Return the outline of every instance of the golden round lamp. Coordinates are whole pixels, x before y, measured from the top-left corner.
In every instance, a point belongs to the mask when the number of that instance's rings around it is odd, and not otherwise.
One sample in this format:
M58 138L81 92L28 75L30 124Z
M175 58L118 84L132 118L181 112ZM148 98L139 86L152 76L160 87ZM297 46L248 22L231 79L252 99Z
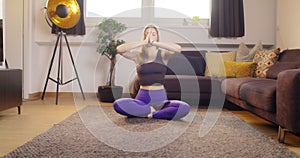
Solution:
M47 12L48 16L52 23L61 28L66 29L74 27L79 21L80 17L80 9L79 5L76 0L48 0L47 5Z

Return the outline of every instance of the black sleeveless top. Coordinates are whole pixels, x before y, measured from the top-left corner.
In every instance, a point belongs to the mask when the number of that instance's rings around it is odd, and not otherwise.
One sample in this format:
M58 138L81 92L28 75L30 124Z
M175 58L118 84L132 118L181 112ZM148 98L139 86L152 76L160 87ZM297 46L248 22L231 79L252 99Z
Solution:
M145 63L137 67L137 72L139 79L140 86L141 85L147 86L154 85L163 85L164 83L164 79L167 69L166 65L163 62L161 54L161 50L158 50L156 58L153 62Z

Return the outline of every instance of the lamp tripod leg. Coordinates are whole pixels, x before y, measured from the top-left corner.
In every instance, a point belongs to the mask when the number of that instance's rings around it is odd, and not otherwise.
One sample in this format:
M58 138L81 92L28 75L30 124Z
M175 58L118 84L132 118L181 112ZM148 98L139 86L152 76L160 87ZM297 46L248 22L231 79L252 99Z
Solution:
M66 43L69 53L69 55L71 59L72 64L76 75L76 80L77 78L78 82L81 92L83 99L84 100L85 100L85 96L83 92L83 91L79 77L75 64L73 58L69 44L67 38L65 34L64 35L64 36Z
M56 106L58 103L58 99L59 85L62 84L62 76L61 78L62 74L61 72L62 70L62 37L60 33L60 45L59 52L58 67L57 72L58 72L57 76L56 87Z
M51 59L50 64L48 71L47 77L44 87L41 99L42 100L44 99L45 93L47 86L49 78L50 80L50 75L53 64L54 59L55 57L58 44L58 43L60 39L60 35L58 35L57 38L54 49L53 54Z
M56 105L58 104L58 100L59 86L62 85L66 84L76 79L78 80L78 82L81 92L83 99L84 100L85 100L85 96L83 92L83 91L78 74L72 55L70 47L65 33L61 32L60 32L57 37L57 42L56 40L55 46L51 60L49 68L47 77L44 88L42 96L41 100L42 99L43 101L49 79L56 83ZM69 53L72 63L76 76L76 78L67 82L64 83L63 80L63 57L62 52L63 54L62 45L62 36L64 36L68 49ZM55 80L50 77L50 74L52 69L53 63L57 49L58 45L58 41L59 43L59 51L57 75L57 79Z

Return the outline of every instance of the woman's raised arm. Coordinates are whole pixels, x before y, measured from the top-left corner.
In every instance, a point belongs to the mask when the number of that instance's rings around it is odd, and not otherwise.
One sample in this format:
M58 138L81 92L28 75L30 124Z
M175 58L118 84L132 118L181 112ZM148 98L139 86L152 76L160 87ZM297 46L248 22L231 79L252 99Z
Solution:
M162 48L170 51L174 53L180 53L181 51L181 46L177 44L173 43L169 43L161 42L153 41L152 44L154 46Z
M131 50L136 48L147 44L147 42L143 41L137 41L139 42L135 42L125 43L117 47L117 52L122 55L123 54Z

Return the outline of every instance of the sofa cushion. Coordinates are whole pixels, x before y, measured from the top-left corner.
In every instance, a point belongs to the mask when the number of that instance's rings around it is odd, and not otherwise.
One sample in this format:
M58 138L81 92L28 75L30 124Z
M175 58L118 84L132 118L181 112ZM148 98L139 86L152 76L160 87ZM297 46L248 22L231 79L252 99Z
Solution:
M278 48L279 49L265 50L261 50L257 51L253 59L253 63L254 61L257 65L255 71L254 76L260 78L266 78L266 74L270 66L274 65L274 64L278 59L280 53L280 49Z
M253 62L242 62L226 61L226 60L224 61L225 73L226 77L253 77L253 75L255 67L255 63Z
M260 80L254 81L242 84L240 88L240 98L255 107L269 112L276 112L276 86L277 82L276 80L266 79L262 79Z
M240 88L241 86L246 83L251 82L258 80L261 80L257 78L245 77L247 78L227 78L223 80L221 84L221 88L222 92L226 94L227 95L240 99L240 92L239 94Z
M279 57L278 61L285 62L299 62L300 60L300 49L296 49L288 50L289 49L282 51L282 52Z
M240 44L238 50L237 48L236 61L240 62L243 61L252 61L257 50L261 50L263 49L262 42L260 41L258 41L254 47L250 50L248 48L243 42L241 43Z
M225 75L225 70L223 61L227 60L230 61L235 61L236 56L236 52L209 52L207 53L206 54L206 58L205 56L206 61L206 65L205 76L220 77L224 77Z
M270 79L277 79L278 74L282 71L290 69L295 69L300 68L300 59L299 62L284 62L278 61L272 66L271 66L267 72L267 73L266 77Z
M177 54L175 55L169 59L167 66L167 70L166 74L169 75L175 75L173 74L180 75L193 75L204 76L204 74L206 66L204 58L200 55L196 56L192 56L180 54Z
M210 77L201 76L183 75L166 75L165 78L165 85L164 83L165 89L169 92L189 92L198 93L211 92L212 82Z

